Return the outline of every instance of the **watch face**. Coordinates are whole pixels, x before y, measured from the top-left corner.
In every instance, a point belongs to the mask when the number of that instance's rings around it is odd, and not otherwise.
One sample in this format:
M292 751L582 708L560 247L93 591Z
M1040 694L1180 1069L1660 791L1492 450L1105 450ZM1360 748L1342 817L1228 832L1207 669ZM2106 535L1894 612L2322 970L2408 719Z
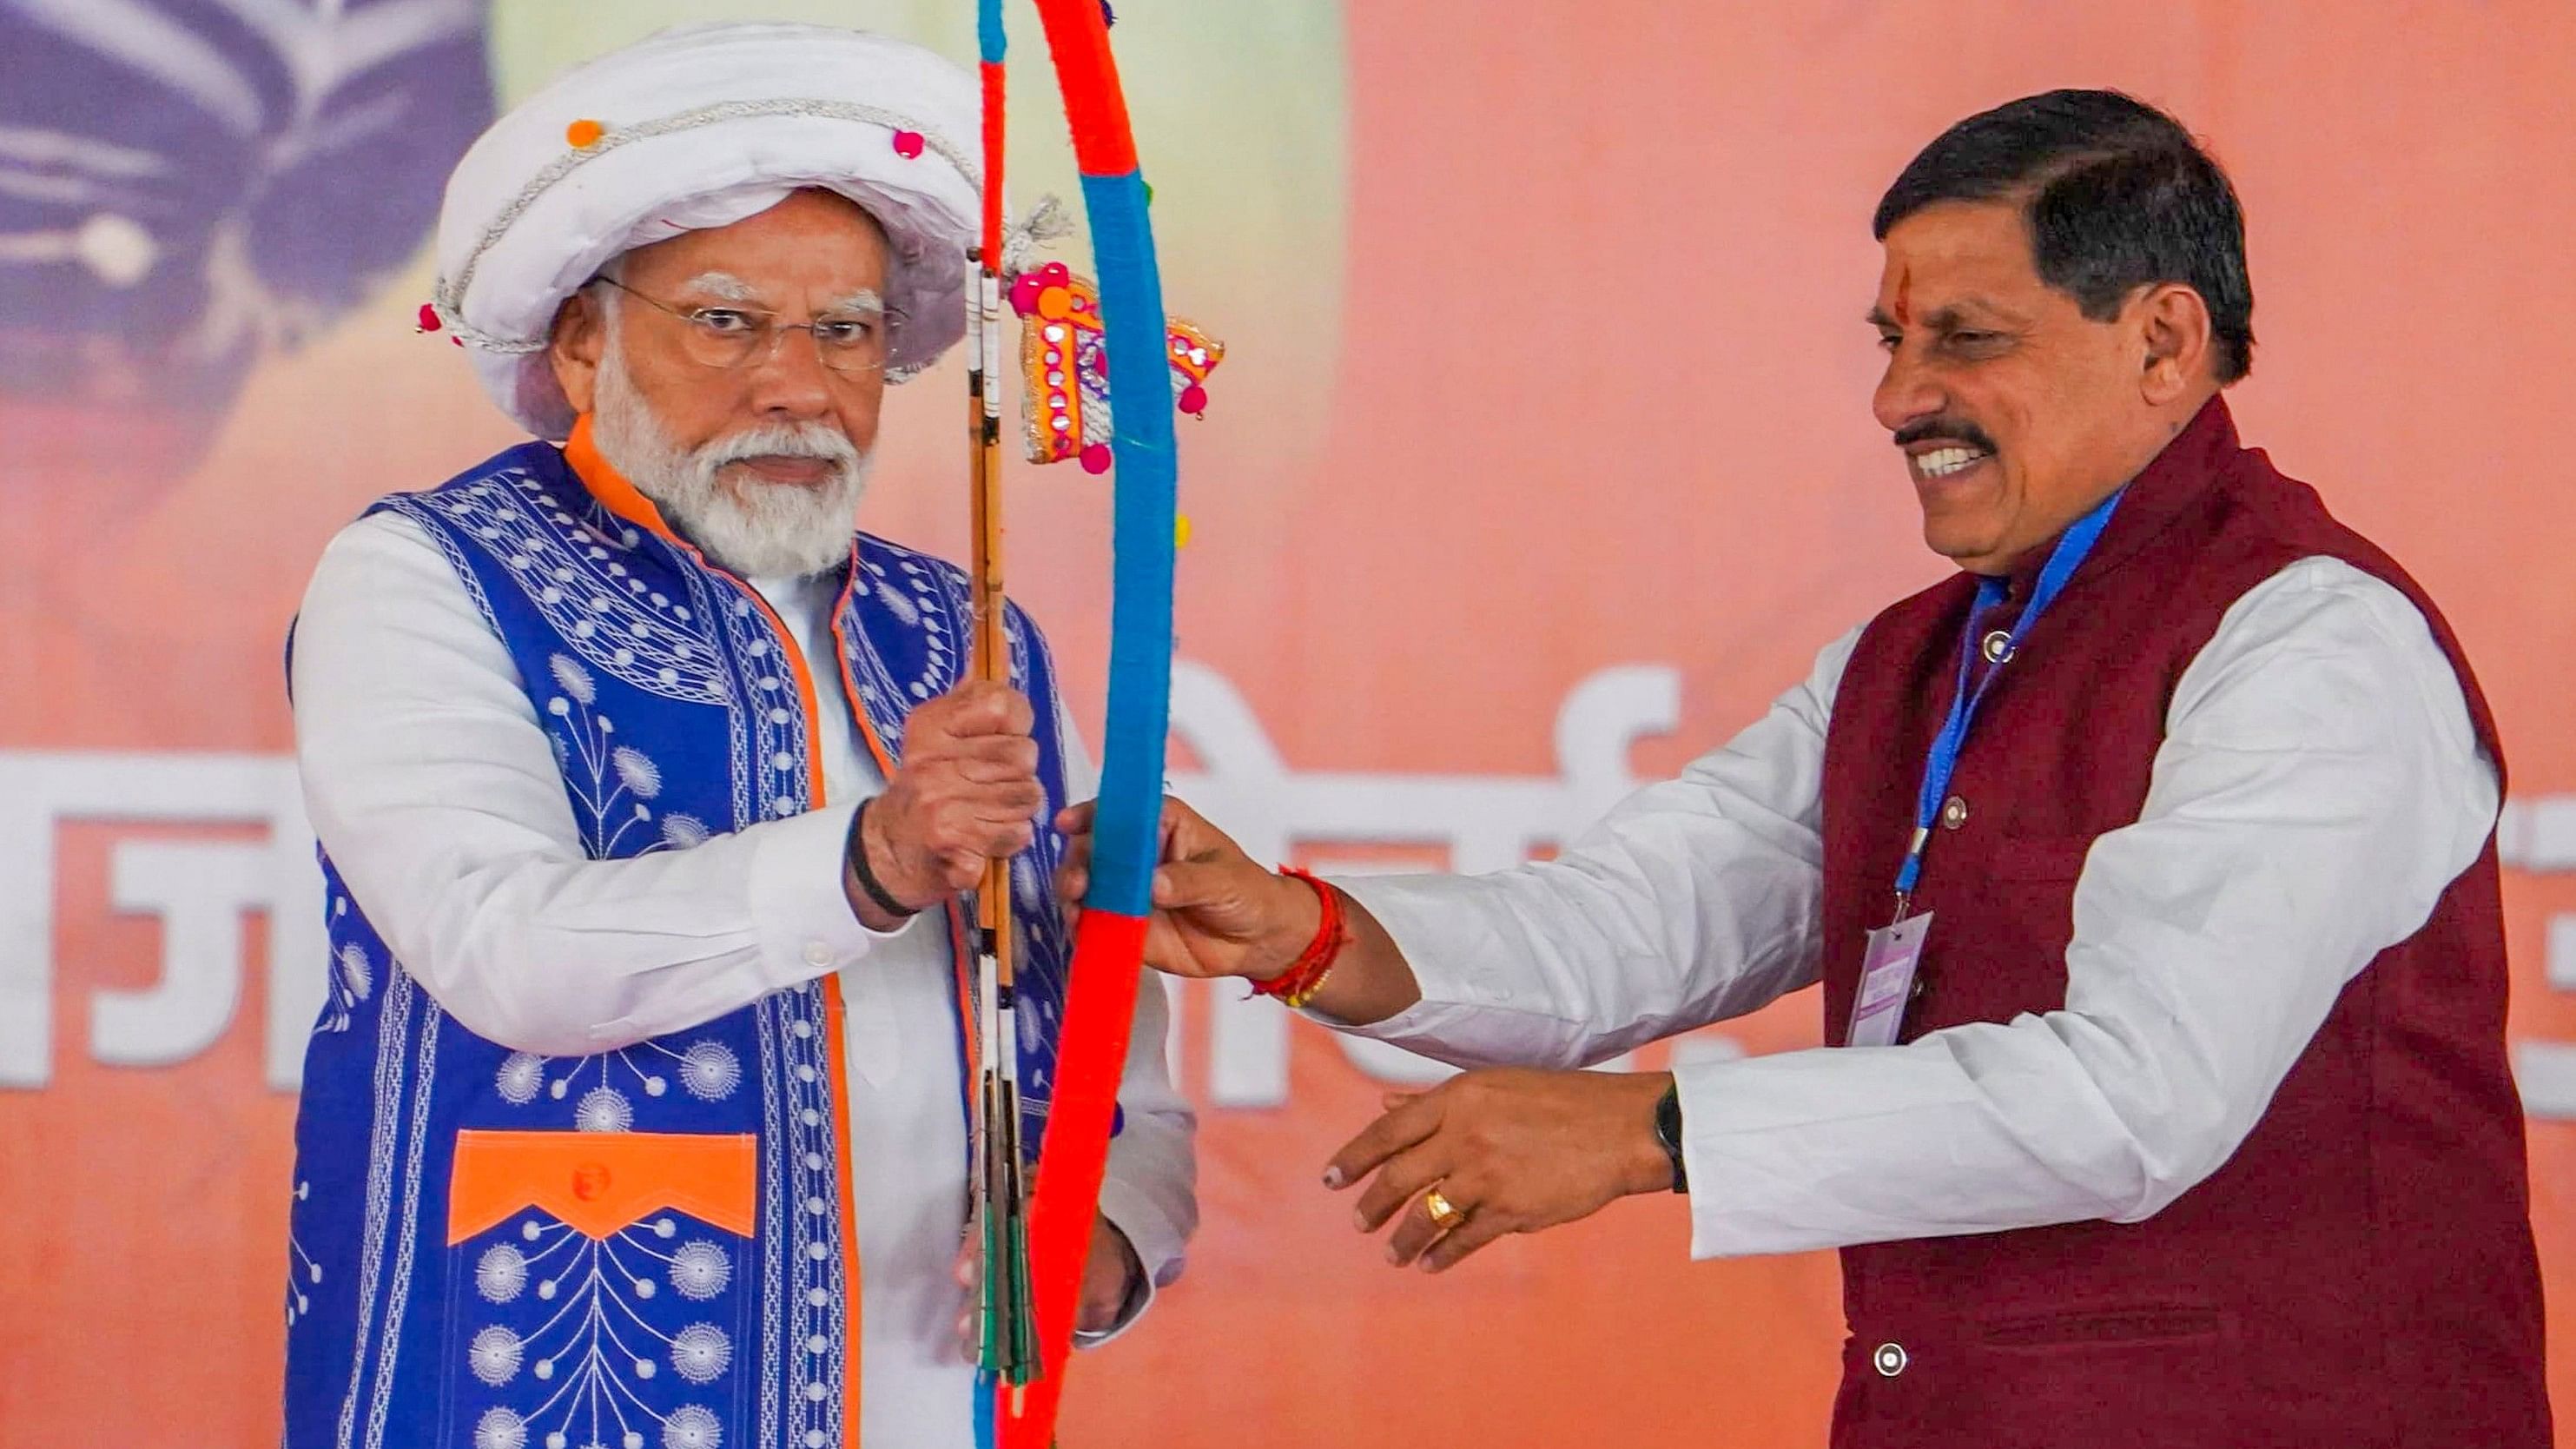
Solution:
M1674 1191L1687 1191L1686 1167L1681 1144L1681 1112L1677 1088L1669 1089L1658 1101L1655 1121L1656 1133L1672 1164Z

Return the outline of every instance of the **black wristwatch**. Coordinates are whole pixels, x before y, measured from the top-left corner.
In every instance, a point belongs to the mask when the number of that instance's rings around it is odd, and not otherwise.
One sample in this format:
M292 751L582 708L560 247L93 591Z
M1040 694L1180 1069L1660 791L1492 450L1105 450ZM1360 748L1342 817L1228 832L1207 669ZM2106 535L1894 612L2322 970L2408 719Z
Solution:
M1677 1083L1668 1088L1657 1102L1654 1123L1657 1138L1670 1160L1672 1172L1672 1192L1688 1193L1688 1184L1682 1141L1682 1121Z

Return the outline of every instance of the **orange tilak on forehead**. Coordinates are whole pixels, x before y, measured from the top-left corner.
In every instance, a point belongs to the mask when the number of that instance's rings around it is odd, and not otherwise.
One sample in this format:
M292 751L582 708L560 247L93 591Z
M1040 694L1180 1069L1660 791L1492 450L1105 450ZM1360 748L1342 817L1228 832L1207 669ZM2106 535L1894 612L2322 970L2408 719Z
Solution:
M1911 325L1911 307L1910 303L1911 285L1910 267L1901 266L1896 279L1892 308L1892 319L1900 328Z

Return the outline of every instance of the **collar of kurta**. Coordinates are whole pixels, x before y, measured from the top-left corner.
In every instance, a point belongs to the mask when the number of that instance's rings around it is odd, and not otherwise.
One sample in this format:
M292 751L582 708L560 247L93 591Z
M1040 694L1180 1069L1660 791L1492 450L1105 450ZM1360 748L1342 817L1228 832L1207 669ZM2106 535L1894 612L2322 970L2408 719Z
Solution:
M581 413L562 449L566 461L586 490L613 514L650 531L674 544L683 542L659 512L658 507L617 470L600 451L595 440L592 413Z

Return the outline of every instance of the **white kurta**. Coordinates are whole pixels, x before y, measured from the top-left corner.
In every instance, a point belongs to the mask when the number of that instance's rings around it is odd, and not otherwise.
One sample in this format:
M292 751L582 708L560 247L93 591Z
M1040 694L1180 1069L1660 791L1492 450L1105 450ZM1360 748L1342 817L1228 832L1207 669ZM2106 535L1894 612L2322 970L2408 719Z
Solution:
M698 1024L828 972L838 972L846 1007L850 1137L863 1297L863 1432L871 1445L969 1444L972 1370L958 1355L954 1324L966 1304L951 1275L968 1201L949 932L935 911L883 936L859 926L842 892L842 847L853 809L885 784L851 722L838 669L816 668L826 808L714 838L696 848L616 861L587 860L556 762L509 656L440 552L411 520L380 513L346 528L325 551L300 611L291 666L298 755L311 823L370 920L421 987L465 1026L507 1047L547 1054L589 1054ZM1192 1116L1165 1069L1166 997L1149 986L1141 994L1101 1208L1133 1245L1153 1284L1176 1277L1195 1221ZM753 581L810 659L832 659L829 623L838 585L819 579ZM1064 729L1071 799L1092 794L1097 780L1068 721ZM1150 1283L1130 1300L1128 1319L1150 1298Z
M2076 885L2064 1010L1938 1031L1900 1047L1806 1050L1679 1069L1696 1256L1760 1253L2153 1214L2217 1169L2240 1144L2349 981L2379 952L2420 930L2444 889L2477 858L2498 816L2498 775L2476 741L2458 680L2420 613L2395 588L2322 556L2293 563L2237 601L2177 685L2140 820L2096 839ZM1365 1032L1460 1064L1578 1065L1755 1009L1819 977L1820 784L1828 721L1858 630L1822 651L1809 678L1777 699L1765 717L1670 781L1640 790L1556 860L1480 877L1374 877L1336 882L1385 924L1420 978L1423 1002Z

